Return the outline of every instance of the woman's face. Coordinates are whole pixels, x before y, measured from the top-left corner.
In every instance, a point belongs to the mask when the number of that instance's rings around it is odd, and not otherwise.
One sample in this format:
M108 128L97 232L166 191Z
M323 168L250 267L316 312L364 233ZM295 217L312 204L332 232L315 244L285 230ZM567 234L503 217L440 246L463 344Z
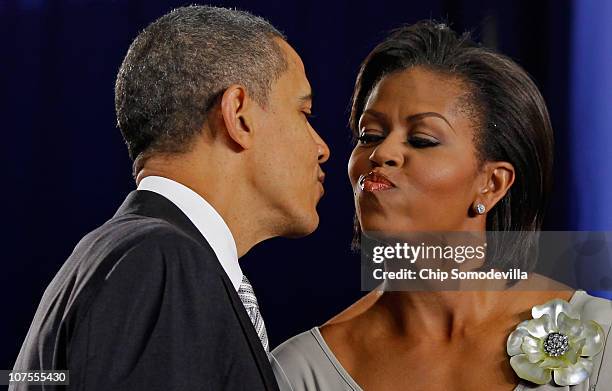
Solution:
M478 162L474 143L475 115L470 111L465 85L457 79L416 67L408 70L388 75L380 81L370 94L359 122L359 140L351 155L348 168L350 178L354 191L357 214L363 231L409 232L422 231L471 231L484 230L485 220L482 216L474 218L470 210L478 194Z

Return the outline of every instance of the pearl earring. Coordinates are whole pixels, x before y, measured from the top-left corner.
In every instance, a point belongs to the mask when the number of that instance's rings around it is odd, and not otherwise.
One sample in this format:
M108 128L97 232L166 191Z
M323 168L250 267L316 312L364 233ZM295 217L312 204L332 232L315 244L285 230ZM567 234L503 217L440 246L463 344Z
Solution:
M486 209L485 205L481 203L476 203L473 208L476 213L480 215L484 214L486 210Z

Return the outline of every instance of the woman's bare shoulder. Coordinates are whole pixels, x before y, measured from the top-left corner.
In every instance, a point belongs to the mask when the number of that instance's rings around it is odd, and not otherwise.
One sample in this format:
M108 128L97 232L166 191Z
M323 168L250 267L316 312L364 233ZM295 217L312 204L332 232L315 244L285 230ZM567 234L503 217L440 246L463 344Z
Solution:
M382 294L382 291L374 290L365 295L347 308L327 321L321 328L322 329L340 325L348 322L350 323L370 309Z

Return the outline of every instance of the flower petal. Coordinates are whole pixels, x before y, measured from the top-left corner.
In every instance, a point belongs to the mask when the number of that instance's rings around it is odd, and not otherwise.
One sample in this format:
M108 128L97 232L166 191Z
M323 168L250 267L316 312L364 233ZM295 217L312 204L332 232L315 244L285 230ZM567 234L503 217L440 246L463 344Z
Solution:
M520 354L510 358L510 365L521 379L527 380L540 385L549 383L552 377L552 371L546 368L542 368L537 365L530 362L525 354Z
M542 343L540 339L530 336L532 335L528 335L523 338L523 342L520 347L523 353L527 354L528 360L532 363L536 363L541 360L545 357L542 346L541 347Z
M570 342L570 348L566 354L564 356L567 361L572 365L577 363L577 362L580 357L580 352L582 351L585 344L585 339L581 339L574 341Z
M546 314L549 315L555 328L557 325L557 321L558 315L562 312L566 314L571 318L576 319L580 319L580 314L572 308L570 304L566 301L559 299L554 299L544 304L539 306L534 306L532 309L532 317L535 319L539 318Z
M536 319L529 320L526 326L526 328L532 336L539 338L543 338L547 336L550 332L554 331L554 325L551 318L549 314L545 314L540 317Z
M592 321L585 322L580 337L585 339L585 345L579 355L586 356L593 356L599 353L603 349L605 337L604 332L601 326L597 322L590 320Z
M560 369L554 370L554 379L556 384L560 386L564 386L575 385L579 384L583 382L589 377L591 372L593 368L593 364L590 359L580 358L577 363L567 368Z
M529 333L526 328L527 321L522 321L516 328L509 336L507 342L507 351L508 355L513 356L522 353L521 346L523 342L523 337L530 334Z
M543 361L538 364L537 365L543 368L554 369L565 368L571 365L571 364L562 357L556 357L546 356L546 357Z
M580 320L571 318L562 312L558 315L557 320L557 324L559 332L569 337L576 337L580 336L581 332L582 332L584 323Z

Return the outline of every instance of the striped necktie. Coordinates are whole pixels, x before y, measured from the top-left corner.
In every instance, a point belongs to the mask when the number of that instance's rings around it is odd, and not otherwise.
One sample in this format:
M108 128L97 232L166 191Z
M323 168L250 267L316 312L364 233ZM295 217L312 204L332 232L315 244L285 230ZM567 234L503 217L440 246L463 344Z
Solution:
M266 352L269 352L268 338L264 322L259 310L258 304L252 287L247 277L243 275L243 279L238 291L238 295L244 306Z

